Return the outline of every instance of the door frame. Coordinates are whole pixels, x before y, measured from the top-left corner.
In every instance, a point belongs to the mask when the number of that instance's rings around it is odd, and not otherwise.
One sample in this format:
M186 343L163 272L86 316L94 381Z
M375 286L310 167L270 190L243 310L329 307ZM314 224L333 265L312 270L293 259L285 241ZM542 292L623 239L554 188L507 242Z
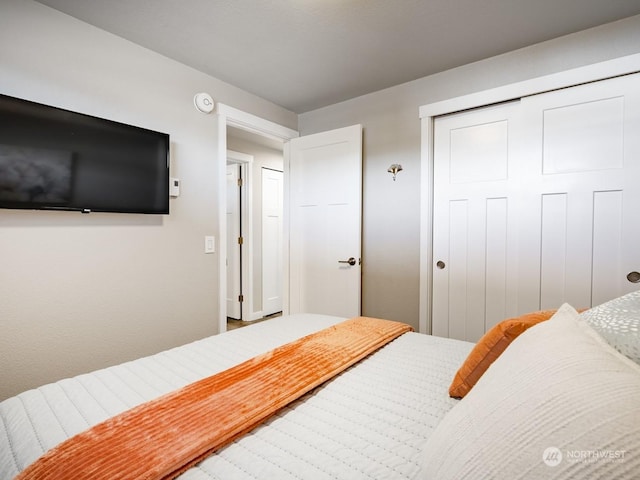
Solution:
M420 106L419 111L421 122L421 159L420 240L419 330L422 333L432 333L432 313L433 223L433 185L434 123L435 117L474 108L487 106L549 91L628 74L640 72L640 53L596 63L495 88Z
M226 197L226 185L227 125L259 135L284 142L285 150L288 141L299 136L298 131L292 129L224 104L218 103L216 107L216 127L218 168L217 197L218 207L217 211L218 221L218 332L221 333L227 330L226 300L227 284L225 263L227 254ZM288 177L287 173L288 165L285 159L284 166L284 187L285 191L284 202L285 213L287 208ZM285 226L283 233L283 257L288 258L288 232ZM286 278L288 285L288 269L283 271L283 290ZM288 310L287 297L283 296L283 309Z

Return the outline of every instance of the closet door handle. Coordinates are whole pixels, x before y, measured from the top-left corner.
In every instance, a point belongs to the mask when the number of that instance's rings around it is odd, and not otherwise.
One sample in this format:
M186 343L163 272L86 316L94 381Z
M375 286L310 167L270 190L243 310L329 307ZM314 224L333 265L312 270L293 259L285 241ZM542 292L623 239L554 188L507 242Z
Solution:
M629 282L634 283L639 283L640 281L640 272L635 271L631 271L626 277Z

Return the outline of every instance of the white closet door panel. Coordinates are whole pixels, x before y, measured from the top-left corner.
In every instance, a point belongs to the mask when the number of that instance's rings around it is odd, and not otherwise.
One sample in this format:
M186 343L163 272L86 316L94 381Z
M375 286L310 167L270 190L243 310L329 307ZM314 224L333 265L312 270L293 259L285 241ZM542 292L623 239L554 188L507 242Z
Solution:
M542 308L553 308L560 304L565 297L566 272L567 238L565 226L567 221L567 194L547 194L542 196L541 235L541 245L540 262L541 266L540 279L540 293Z
M483 195L479 198L471 198L469 204L468 224L469 226L467 242L468 246L467 265L467 328L465 340L476 341L484 334L487 321L486 314L486 293L488 285L492 282L493 270L488 268L486 255L487 251L487 196ZM452 297L452 301L457 300Z
M486 299L486 309L484 331L488 330L500 321L505 318L507 310L509 290L510 286L508 281L509 275L508 271L509 263L508 251L509 245L508 234L508 198L491 198L487 200L486 231L486 258L488 275L485 271L486 281L485 295Z
M574 92L563 91L561 95L552 94L556 97L567 97L560 106L543 109L543 174L550 174L604 170L623 167L624 97L607 98L594 100L582 97Z
M640 210L640 195L636 186L640 171L640 144L637 133L640 125L639 77L633 75L524 98L521 103L526 127L523 136L523 205L521 235L525 234L527 239L520 241L520 258L526 258L520 268L519 304L522 310L541 308L556 308L564 301L582 309L593 306L639 287L624 278L629 271L640 271L640 252L632 239L640 234L639 222L634 218ZM540 289L539 304L535 303L535 285L539 274ZM540 272L534 262L540 255Z
M450 143L451 147L450 158L450 180L452 184L469 183L497 180L503 180L507 178L508 151L507 147L508 135L508 123L505 119L481 124L457 127L450 130Z
M566 301L578 308L586 308L639 288L640 283L633 283L640 271L640 248L636 245L640 234L640 186L640 74L635 74L528 97L508 105L492 106L437 118L434 123L434 193L432 330L434 334L471 340L503 318L543 308L556 308Z
M436 119L435 126L434 193L433 334L473 341L478 340L489 327L508 316L514 307L505 290L515 284L516 267L513 263L516 218L508 206L515 193L510 181L513 158L510 136L513 103Z
M449 246L448 289L456 294L448 296L447 302L449 319L449 326L448 337L463 339L467 337L468 292L467 288L469 241L468 202L464 200L457 200L449 203L449 230L450 234L448 240Z
M563 302L569 302L577 308L585 308L591 305L590 293L592 272L590 259L592 248L592 195L577 192L569 193L542 194L541 235L540 309L558 308Z
M622 191L594 192L594 200L593 223L594 227L593 238L592 305L598 305L616 297L623 289L626 273L622 269L623 265L622 261L623 253L623 210L624 200Z
M620 286L617 293L612 291L605 296L603 291L598 291L598 299L603 298L607 299L640 289L640 283L633 283L627 279L627 275L633 272L640 272L640 249L637 244L640 237L640 223L639 219L640 205L640 99L640 73L620 78L619 82L624 92L624 169L621 193L622 203L620 214L617 207L613 207L608 214L613 217L621 215L621 233L617 244L615 235L611 240L607 257L599 259L598 263L607 261L615 262L615 245L620 245L619 278ZM615 188L600 189L604 192L615 192ZM592 304L596 305L603 302L594 300Z

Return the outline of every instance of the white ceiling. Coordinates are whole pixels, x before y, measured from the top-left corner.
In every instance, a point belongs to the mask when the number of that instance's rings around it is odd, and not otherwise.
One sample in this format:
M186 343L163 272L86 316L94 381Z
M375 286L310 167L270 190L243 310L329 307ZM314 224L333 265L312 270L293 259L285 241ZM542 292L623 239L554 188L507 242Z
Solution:
M640 13L640 0L179 0L39 0L40 2L260 96L297 113L304 112L546 40Z

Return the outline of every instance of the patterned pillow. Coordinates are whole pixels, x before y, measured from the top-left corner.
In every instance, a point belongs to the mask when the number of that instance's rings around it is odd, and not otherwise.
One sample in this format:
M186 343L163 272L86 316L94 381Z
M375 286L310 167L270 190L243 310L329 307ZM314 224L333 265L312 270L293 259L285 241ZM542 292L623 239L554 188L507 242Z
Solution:
M583 312L579 316L602 336L608 343L625 356L640 364L640 290L622 296Z

